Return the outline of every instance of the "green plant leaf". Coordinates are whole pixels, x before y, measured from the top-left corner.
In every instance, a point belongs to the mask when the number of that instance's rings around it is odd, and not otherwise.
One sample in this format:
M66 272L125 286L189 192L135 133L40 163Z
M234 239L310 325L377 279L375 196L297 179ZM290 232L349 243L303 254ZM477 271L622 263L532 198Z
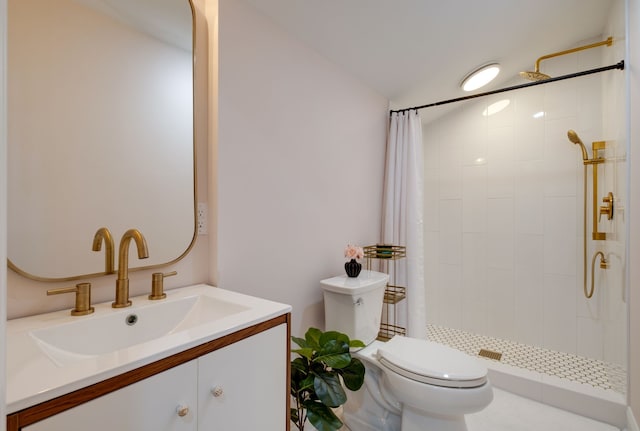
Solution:
M318 373L324 372L326 368L326 364L320 361L315 361L315 360L310 362L309 367L309 373L317 372Z
M365 368L361 361L357 358L353 358L348 366L340 370L339 371L343 379L345 385L348 389L352 391L356 391L362 387L364 380Z
M292 372L295 368L296 371L304 372L302 373L307 373L309 365L309 361L306 358L302 357L298 357L291 361Z
M320 347L332 340L340 341L349 344L349 337L345 334L335 331L328 331L321 334L319 341Z
M334 372L325 372L321 373L316 373L314 379L314 389L316 394L322 403L330 407L337 407L345 403L347 399L338 374Z
M306 348L296 349L292 349L292 352L304 357L308 358L310 361L313 357L314 349L310 347L304 347Z
M290 362L291 376L291 381L290 385L293 392L298 392L302 386L303 380L308 377L309 373L309 362L304 358L297 358Z
M329 407L317 402L307 402L303 405L307 408L309 422L319 431L335 431L340 429L343 424Z
M300 347L303 348L308 347L306 340L304 339L292 336L291 339L292 341Z
M322 348L317 352L317 356L311 361L316 362L324 362L328 367L335 368L342 368L348 366L351 361L351 357L349 353L349 348L347 342L335 340L330 340L322 346Z
M313 328L309 328L305 334L305 338L307 345L307 347L310 347L316 349L316 350L320 348L320 344L319 340L323 332L316 328L311 327Z
M350 348L362 348L366 347L365 343L360 340L351 340L349 344Z
M305 378L305 379L300 382L300 390L309 390L314 387L314 375L308 374Z

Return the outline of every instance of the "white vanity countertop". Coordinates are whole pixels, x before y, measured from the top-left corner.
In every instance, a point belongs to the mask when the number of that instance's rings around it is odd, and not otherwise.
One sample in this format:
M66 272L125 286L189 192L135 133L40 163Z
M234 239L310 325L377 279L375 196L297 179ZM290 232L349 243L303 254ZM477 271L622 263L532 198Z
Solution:
M7 413L12 413L148 364L234 332L285 314L291 311L291 306L202 284L165 291L168 297L160 301L148 300L147 295L132 298L132 307L113 309L110 302L94 305L96 311L91 315L74 317L66 310L7 321L6 331L7 378ZM86 323L83 327L92 328L91 324L100 321L95 319L114 318L118 321L136 313L145 314L145 309L150 310L161 303L169 303L202 296L227 304L238 310L218 318L203 321L201 315L189 317L162 336L117 350L94 354L74 354L48 346L34 337L34 331L53 328L71 323ZM96 334L97 337L104 337L105 343L109 345L108 336ZM189 323L188 319L197 319L199 324Z

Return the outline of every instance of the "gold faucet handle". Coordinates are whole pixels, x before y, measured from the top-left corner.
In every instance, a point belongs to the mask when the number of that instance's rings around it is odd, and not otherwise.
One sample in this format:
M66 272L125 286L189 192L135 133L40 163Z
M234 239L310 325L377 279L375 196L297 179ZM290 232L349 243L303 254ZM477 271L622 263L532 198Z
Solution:
M166 298L166 294L163 291L163 282L165 277L177 275L177 271L173 271L168 273L157 272L152 274L152 291L148 298L148 299L153 300L157 300Z
M609 192L607 196L603 197L602 200L606 205L600 206L599 215L598 221L600 221L603 214L607 216L607 220L611 220L613 218L614 210L614 197L612 192Z
M91 306L91 283L83 282L84 283L79 283L74 287L69 287L47 290L47 296L68 293L76 293L75 302L75 308L71 310L70 314L74 316L78 316L90 314L94 312L94 307Z

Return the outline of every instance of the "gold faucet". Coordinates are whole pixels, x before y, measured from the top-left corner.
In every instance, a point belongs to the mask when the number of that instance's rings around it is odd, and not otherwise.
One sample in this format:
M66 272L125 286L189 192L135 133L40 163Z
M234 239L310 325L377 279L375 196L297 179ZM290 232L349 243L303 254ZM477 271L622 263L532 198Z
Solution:
M105 273L110 274L114 273L114 241L112 236L108 228L104 227L97 230L93 240L92 251L101 251L102 242L104 241L106 250L105 251Z
M177 271L174 271L166 273L158 272L152 274L152 289L151 293L148 297L148 299L153 300L158 300L166 298L166 293L164 293L164 289L163 282L164 278L171 276L177 275Z
M94 312L94 307L91 306L91 283L83 282L84 283L79 283L74 287L59 288L47 290L47 296L66 293L75 293L75 306L70 313L73 316L78 316L90 314Z
M136 242L139 259L148 258L148 251L146 241L144 237L140 231L136 229L128 229L121 239L119 250L118 273L116 284L116 291L115 302L111 303L113 308L121 308L130 306L132 304L129 298L128 260L129 245L132 238Z

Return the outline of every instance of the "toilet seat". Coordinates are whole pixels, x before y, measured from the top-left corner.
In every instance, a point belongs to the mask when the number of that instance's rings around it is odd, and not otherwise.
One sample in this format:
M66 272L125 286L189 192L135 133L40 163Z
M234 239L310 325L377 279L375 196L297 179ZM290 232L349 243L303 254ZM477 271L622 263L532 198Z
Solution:
M462 352L446 346L426 340L400 336L396 336L378 348L377 356L379 363L392 371L415 381L437 386L453 388L474 388L484 385L487 381L487 369L471 357Z

